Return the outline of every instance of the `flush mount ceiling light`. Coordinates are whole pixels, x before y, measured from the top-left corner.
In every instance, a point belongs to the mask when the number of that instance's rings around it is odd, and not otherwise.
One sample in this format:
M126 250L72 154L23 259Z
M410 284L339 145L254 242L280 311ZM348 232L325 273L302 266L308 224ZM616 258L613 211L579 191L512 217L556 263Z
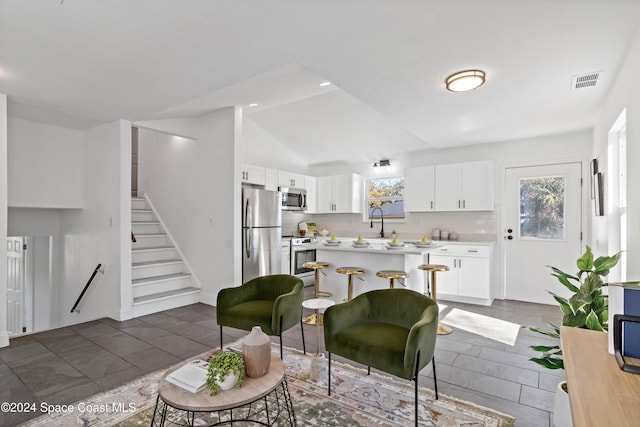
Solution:
M255 107L259 105L256 103L251 103L247 105L250 107Z
M319 86L323 87L331 85L331 83L327 81L320 83Z
M449 91L456 92L461 92L475 89L485 83L485 73L480 70L466 70L450 75L446 80L446 87Z
M373 166L376 167L383 167L390 166L390 162L388 159L384 159L377 162L375 162Z

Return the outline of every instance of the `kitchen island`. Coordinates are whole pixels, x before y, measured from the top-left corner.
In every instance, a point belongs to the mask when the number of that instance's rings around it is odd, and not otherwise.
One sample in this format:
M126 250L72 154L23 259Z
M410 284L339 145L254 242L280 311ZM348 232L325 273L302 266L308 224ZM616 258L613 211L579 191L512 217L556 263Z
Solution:
M428 290L426 286L425 273L417 268L420 264L428 263L428 253L439 247L436 243L425 247L417 247L413 244L407 243L399 248L390 248L386 242L378 241L369 241L369 245L364 247L357 247L352 244L353 239L340 239L340 243L336 245L329 245L322 241L316 245L316 260L326 262L332 266L322 271L327 275L320 279L321 290L331 292L335 301L340 302L347 298L347 275L337 273L335 268L344 266L359 267L365 270L364 274L354 277L354 296L375 289L384 289L389 287L389 280L375 276L379 270L403 270L410 276L402 281L396 280L396 289L405 287L420 293L424 293Z

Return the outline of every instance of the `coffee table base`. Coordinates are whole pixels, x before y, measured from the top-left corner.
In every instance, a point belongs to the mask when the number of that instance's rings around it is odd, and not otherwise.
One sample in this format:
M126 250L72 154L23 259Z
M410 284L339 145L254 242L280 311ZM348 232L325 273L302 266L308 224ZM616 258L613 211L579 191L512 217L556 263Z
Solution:
M208 426L231 425L235 423L242 425L284 426L297 426L293 405L286 381L284 380L269 393L245 405L234 408L211 412L189 411L174 408L165 402L158 395L151 426L163 426L167 425L176 426Z

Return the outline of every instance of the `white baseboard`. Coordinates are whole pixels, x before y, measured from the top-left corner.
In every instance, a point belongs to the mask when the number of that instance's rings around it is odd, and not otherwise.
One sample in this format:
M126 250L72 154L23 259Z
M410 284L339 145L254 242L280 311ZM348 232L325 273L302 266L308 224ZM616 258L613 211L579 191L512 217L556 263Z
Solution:
M0 332L0 348L9 346L9 335L8 331L4 331Z
M216 306L217 300L217 293L205 292L201 290L200 295L200 302L211 306Z

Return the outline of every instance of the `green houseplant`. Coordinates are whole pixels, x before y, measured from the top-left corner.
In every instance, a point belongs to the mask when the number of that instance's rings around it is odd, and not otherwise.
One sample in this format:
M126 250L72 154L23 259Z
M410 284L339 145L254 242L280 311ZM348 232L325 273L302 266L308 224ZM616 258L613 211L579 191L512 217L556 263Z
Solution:
M210 395L213 396L217 394L222 390L226 390L234 387L238 388L242 387L245 370L242 355L238 353L229 351L221 351L212 357L209 362L207 380L206 382L211 391Z
M567 326L602 331L608 331L608 296L602 293L602 288L608 284L602 280L618 262L620 258L620 253L610 256L601 256L595 259L590 247L586 246L586 251L577 261L578 272L574 275L566 273L555 267L550 267L559 282L574 294L570 298L566 298L549 291L549 292L558 303L563 314L562 325ZM530 360L549 369L564 369L563 356L559 345L549 346L542 345L529 347L535 351L542 352L542 356L531 358ZM559 339L560 327L548 321L553 331L548 331L534 327L528 328L532 331L554 338Z

